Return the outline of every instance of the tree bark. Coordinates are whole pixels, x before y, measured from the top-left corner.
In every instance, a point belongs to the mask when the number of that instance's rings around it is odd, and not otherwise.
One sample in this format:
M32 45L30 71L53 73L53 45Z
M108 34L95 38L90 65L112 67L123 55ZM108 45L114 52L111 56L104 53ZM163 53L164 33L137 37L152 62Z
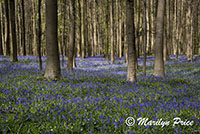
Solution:
M144 32L144 36L143 34L144 38L143 47L144 51L143 49L144 56L143 67L143 75L146 76L146 50L147 36L147 28L146 13L146 0L144 0L144 13L143 17L144 21L143 19L144 26L143 24Z
M58 48L58 44L57 33L58 35L57 26L57 0L46 0L46 35L46 44L47 58L47 62L46 66L45 75L44 76L48 79L60 79L61 77L60 63L59 56Z
M107 0L106 3L106 38L105 51L105 60L108 61L109 59L109 53L108 55L109 49L109 22L108 24L109 20L109 0Z
M119 58L122 58L122 13L121 9L122 11L121 7L121 3L119 0L120 3L118 4L119 12L118 16L119 18L119 29L118 27L119 31L119 36L118 34L119 38L118 36L119 50Z
M85 58L85 47L84 34L84 24L85 26L84 19L84 0L80 0L80 4L81 8L80 6L81 10L81 18L80 16L81 20L81 57L84 58Z
M16 33L15 18L15 0L10 0L10 9L11 23L11 29L12 33L11 31L12 41L11 56L10 58L11 62L16 62L18 60L17 57L17 46Z
M147 51L148 55L150 55L152 54L152 18L153 14L152 16L152 10L151 6L152 2L151 4L152 0L149 0L148 3L148 7L149 5L148 9L148 13L149 27L149 39L148 52Z
M84 7L83 11L84 9L83 14L84 18L83 16L84 22L84 42L85 50L84 51L86 56L87 53L86 52L87 48L86 50L88 43L88 23L87 10L87 0L84 0Z
M114 40L113 27L114 29L113 22L113 0L111 0L110 7L110 38L111 52L111 61L114 62Z
M156 76L164 77L165 73L164 72L164 68L163 51L163 39L164 23L164 15L165 9L164 11L165 4L165 0L159 0L158 3L158 8L156 24L156 31L155 48L155 53L154 70L153 75Z
M93 27L93 55L94 57L97 53L97 31L96 18L96 1L95 0L91 1L93 2L93 11L92 15Z
M62 13L63 19L63 24L62 22L63 27L62 32L62 47L61 51L62 59L62 67L64 67L64 58L66 46L66 7L67 9L66 4L66 0L63 1L62 11L63 15Z
M73 69L73 58L74 54L75 38L75 14L76 16L75 9L75 0L71 0L69 9L70 11L69 10L70 14L71 25L70 32L71 30L70 38L70 42L68 50L68 60L67 69L68 71L72 71Z
M2 38L1 25L1 18L0 20L0 55L3 55L3 49L2 44L3 46L2 40L3 42ZM0 16L1 17L1 14Z
M26 22L25 25L26 29L25 33L26 31L25 37L26 35L25 39L26 37L26 46L27 44L26 51L26 55L32 55L32 51L33 37L33 31L32 22L33 24L32 18L33 13L32 15L32 13L33 9L32 11L33 6L32 8L32 2L34 1L30 0L25 0L24 2L26 11L25 14L26 21L24 22Z
M192 13L191 15L192 11L191 10L192 2L191 0L187 0L187 6L186 21L186 27L187 37L186 35L187 39L187 59L188 61L192 61L193 60L192 55L193 57L193 51L192 36Z
M22 6L22 30L21 35L22 33L21 38L22 48L23 46L22 50L24 50L22 52L25 57L26 54L26 42L25 44L26 40L25 31L26 31L25 26L25 22L26 24L25 19L25 13L24 9L25 11L24 6L24 0L22 0L22 4L21 2Z
M37 48L38 53L39 65L39 69L42 70L42 65L41 50L41 0L38 0L38 50ZM26 54L25 51L25 49L24 50L24 54ZM24 49L25 47L26 46L23 47Z
M136 80L136 53L135 40L135 36L134 19L134 0L127 0L127 16L126 14L127 20L127 35L128 51L128 65L127 80L131 82L135 82Z
M5 31L6 35L5 38L6 36L6 48L5 52L8 57L10 54L10 19L9 8L9 4L8 0L5 0L5 7L6 21L6 33Z

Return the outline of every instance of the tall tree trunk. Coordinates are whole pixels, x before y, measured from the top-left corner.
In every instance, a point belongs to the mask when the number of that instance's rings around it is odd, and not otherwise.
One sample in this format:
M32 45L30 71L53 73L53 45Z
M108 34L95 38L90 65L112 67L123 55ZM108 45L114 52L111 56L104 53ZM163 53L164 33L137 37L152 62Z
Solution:
M148 13L149 27L149 39L148 52L147 51L148 55L152 54L152 49L151 51L152 47L152 15L153 17L152 13L151 4L153 3L150 3L154 0L149 0L148 3Z
M31 55L38 55L36 54L37 52L37 20L36 22L37 18L37 10L36 1L32 1L32 17L33 19L32 24L33 32L32 30L33 34L33 40L32 49L31 52L32 50Z
M171 5L170 7L171 3L171 0L168 0L167 4L168 2L168 36L167 34L168 38L167 46L170 47L171 47L172 43L172 33L171 35L172 28L171 19L172 21L171 17L172 19L171 10ZM172 54L171 50L170 48L168 54Z
M175 27L176 31L175 29L175 35L174 33L175 38L174 36L175 40L174 44L176 47L175 48L175 52L176 58L178 61L179 50L179 46L178 39L179 41L178 36L179 38L178 34L179 30L178 32L178 16L179 18L178 13L178 9L179 5L178 4L178 0L176 0L175 7L176 11L175 9L175 17L176 15L175 20L176 21L175 25L176 23Z
M121 19L122 15L121 2L119 1L121 3L118 4L119 12L118 16L119 18L119 29L118 27L119 31L119 35L118 39L119 47L119 58L122 58L122 17Z
M109 49L109 22L108 24L109 20L109 0L107 0L106 3L106 38L105 51L105 60L108 61L109 59L109 53L108 55Z
M163 51L163 39L164 23L164 15L165 9L164 11L165 4L165 0L159 0L158 3L158 8L156 24L156 31L155 48L155 53L154 70L153 75L156 76L164 77L165 73L164 72L164 68Z
M143 49L144 56L143 67L143 75L146 76L146 49L147 35L147 27L146 14L146 0L144 0L144 13L143 17L144 21L143 19L144 26L143 24L144 32L144 40L143 44L144 43L143 47L144 51Z
M135 36L134 19L134 0L127 0L127 16L126 14L127 20L127 35L128 51L128 65L127 80L131 82L135 82L136 80L136 53L135 40Z
M7 56L10 55L10 18L9 9L10 11L9 6L9 1L7 0L5 0L5 7L6 21L6 51L5 51Z
M44 76L48 79L60 79L61 77L61 73L60 64L58 48L58 41L57 37L58 33L57 28L58 21L57 14L57 0L46 0L46 36L46 42L47 58L47 62L46 66L45 75Z
M153 0L152 7L153 11L152 20L153 23L152 24L153 33L152 42L153 46L152 44L152 50L153 48L152 52L155 53L155 45L156 31L156 24L157 18L156 20L157 16L157 12L158 4L158 0Z
M22 14L21 12L20 5L20 4L17 0L17 2L15 5L16 12L15 10L16 14L16 23L15 21L16 25L16 33L19 33L17 34L16 35L17 44L18 46L17 45L18 51L17 52L19 56L21 54L22 56L21 51L22 53L21 46L22 45L21 40L22 40L21 35L22 32L21 27L22 27L21 22L22 20L20 15Z
M84 0L80 0L80 4L81 8L80 6L81 10L81 18L80 16L81 20L81 57L84 58L85 58L85 46L84 42L85 44L84 39L84 24L85 26L84 19Z
M116 0L115 1L114 6L115 4L114 9L115 9L114 12L114 33L116 33L114 37L115 37L115 49L114 47L115 51L115 55L118 60L119 58L119 19L118 15L119 17L119 12L118 1Z
M26 29L26 33L25 35L27 48L26 46L26 55L32 55L32 49L33 37L33 33L32 22L33 24L32 17L32 10L33 12L32 7L32 2L34 1L30 0L25 0L24 2L26 11L25 14L26 21L25 25Z
M71 24L70 33L71 31L70 38L70 42L68 50L68 60L67 69L68 71L72 71L73 69L73 58L74 54L75 38L75 14L76 16L75 9L75 0L71 0L70 3L71 3L69 8Z
M15 0L10 0L10 9L11 23L11 29L12 33L11 31L12 39L12 44L11 53L11 57L10 58L12 59L9 59L13 62L16 62L18 60L17 57L17 46L16 33L15 18Z
M38 48L37 46L38 50L37 49L38 53L39 65L40 70L42 70L42 65L41 50L41 0L38 0ZM26 54L25 51L25 49L24 50L24 54ZM24 49L25 47L26 46L23 47Z
M168 46L167 42L168 44L168 32L167 34L168 26L168 21L163 22L165 23L164 26L165 26L164 29L164 43L163 41L164 45L164 53L163 51L164 57L164 61L168 60L169 58L167 44ZM165 9L164 8L165 12L165 16L164 14L165 20L169 20L167 13L168 13L167 10L168 12L168 8L167 8L169 4L169 0L166 0Z
M138 59L140 55L140 40L141 34L140 29L140 25L141 21L140 23L141 18L140 20L141 16L141 12L140 14L141 10L141 5L140 1L142 0L137 0L138 5L137 9L138 7L137 13L138 11L137 18L137 23L136 38L136 55Z
M83 8L84 12L84 15L83 13L84 17L83 16L84 19L84 44L86 48L88 44L88 23L87 10L87 0L84 0L84 10ZM86 55L86 49L84 50L85 52Z
M66 0L64 0L62 9L63 11L62 10L63 14L63 22L62 26L63 24L62 37L62 47L64 48L61 49L62 59L62 67L64 67L64 58L66 47L66 7L67 9L66 4Z
M94 57L97 53L97 32L96 19L96 1L95 0L91 1L93 2L93 11L92 15L93 27L93 55Z
M88 38L89 36L88 41L89 39L88 44L88 56L91 57L93 52L92 51L92 45L93 43L92 44L93 40L92 30L93 32L92 27L93 24L92 19L92 9L93 8L89 9L88 16L88 24L89 22L88 27Z
M5 5L2 3L0 3L0 8L1 14L0 12L1 16L0 17L2 18L1 22L2 21L1 29L2 28L0 31L1 31L1 37L0 37L2 40L2 51L3 53L1 54L5 54L4 51L5 53L4 49L5 51L5 44L6 46L5 39Z
M186 21L186 25L187 39L187 59L188 61L192 61L193 52L191 51L193 51L192 36L192 13L191 15L192 11L191 10L192 2L191 0L187 0L187 6Z
M1 25L1 18L0 19L0 55L3 55L3 46L2 48L3 45L2 40L3 42L2 38ZM1 17L1 15L0 16Z
M111 51L111 61L114 62L114 40L113 27L113 0L111 0L110 7L110 37Z
M199 31L198 26L198 13L199 7L198 9L200 1L198 0L193 0L192 9L193 9L192 13L193 11L192 15L193 13L193 25L192 23L193 27L192 25L193 29L193 38L194 52L196 54L198 54L198 36L199 38L198 33L198 29Z
M24 0L22 0L22 4L21 2L22 6L22 30L21 35L22 33L21 37L22 41L21 40L22 44L22 48L24 57L26 54L26 45L25 40L26 42L25 30L26 32L25 25L25 15L24 11L25 13L24 9L25 11L24 6Z

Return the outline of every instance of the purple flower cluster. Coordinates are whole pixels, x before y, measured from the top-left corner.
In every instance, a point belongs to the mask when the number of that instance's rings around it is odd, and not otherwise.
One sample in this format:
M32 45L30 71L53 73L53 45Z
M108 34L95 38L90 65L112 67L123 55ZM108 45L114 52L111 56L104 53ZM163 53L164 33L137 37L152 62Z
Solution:
M7 133L18 131L24 133L28 131L35 133L140 133L145 130L148 133L167 133L171 132L174 133L182 131L189 132L194 132L198 131L200 116L199 112L200 108L200 96L199 85L200 81L199 56L195 62L187 62L186 56L179 56L179 62L171 55L170 60L165 63L166 74L166 78L158 78L151 76L152 72L154 57L147 57L147 76L145 77L138 73L138 81L135 83L130 83L126 81L127 69L127 65L123 59L117 60L113 63L104 60L103 56L89 57L84 59L80 58L76 58L77 64L77 68L70 72L62 68L63 79L59 81L47 81L44 79L37 79L42 77L44 70L40 71L38 68L37 57L31 56L19 56L19 62L15 63L11 63L7 57L0 56L0 131ZM171 126L161 128L157 126L138 126L128 127L125 123L126 118L130 116L135 118L146 117L155 120L161 118L171 121L175 117L192 120L196 123L192 126L183 126L179 125L174 128ZM138 60L140 70L142 66L142 58ZM65 68L67 63L65 60ZM42 60L45 61L45 56Z

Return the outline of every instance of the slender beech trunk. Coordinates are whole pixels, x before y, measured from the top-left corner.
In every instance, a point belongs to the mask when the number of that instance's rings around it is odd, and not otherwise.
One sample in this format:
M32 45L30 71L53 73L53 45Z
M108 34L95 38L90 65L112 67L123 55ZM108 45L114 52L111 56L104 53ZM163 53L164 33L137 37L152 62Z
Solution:
M85 51L84 49L85 54L87 54L86 49L87 51L86 47L87 49L88 41L88 23L87 10L87 0L84 0L84 10L83 8L84 12L83 11L84 18L83 16L84 20L84 39Z
M73 58L74 54L75 42L75 14L76 16L75 9L75 2L76 4L75 0L71 0L70 3L71 3L69 8L70 16L71 24L70 28L71 26L70 31L71 31L70 38L70 42L68 50L68 60L67 69L68 71L72 71L73 69Z
M85 44L84 39L84 24L85 26L84 17L84 0L80 0L81 14L80 19L81 17L81 38L80 36L81 40L81 57L84 58L85 58L85 46L84 42Z
M128 50L128 67L127 80L131 82L135 82L136 80L136 53L135 40L135 36L134 19L134 0L127 0L127 5L126 3L127 8L127 12L126 16L127 20L126 23L127 21L127 34Z
M141 24L140 20L141 16L140 18L141 14L140 11L141 13L141 5L140 1L142 0L137 0L138 5L137 9L138 8L137 12L138 10L137 19L137 25L136 38L136 52L137 58L139 58L140 52L140 34L141 36L140 32L141 34L140 29L140 22Z
M164 77L165 73L164 72L164 68L163 51L163 39L164 23L164 15L165 9L164 11L165 4L165 0L159 0L158 3L158 8L156 24L156 34L155 49L155 53L154 70L153 75L156 76Z
M22 52L25 57L26 53L26 44L25 41L26 43L26 38L25 33L26 29L24 28L26 28L25 25L26 21L25 23L25 13L24 4L24 0L20 1L23 3L21 3L22 5L22 30L21 34L23 35L21 35L22 49L23 51Z
M6 21L6 37L5 35L6 39L6 51L5 51L7 56L10 55L10 18L9 9L10 11L9 5L9 1L7 0L5 0L5 7Z
M119 58L122 58L122 17L121 19L122 15L121 2L119 1L121 3L118 4L119 12L118 16L119 18L119 35L118 39L119 47Z
M11 30L12 42L11 55L10 59L12 62L16 62L18 60L17 57L17 46L16 33L15 18L15 0L10 0L10 9L11 23Z
M2 55L6 53L4 53L5 51L4 52L5 48L5 44L6 46L5 39L5 7L3 3L0 3L0 8L1 14L0 12L1 16L0 17L2 18L1 22L2 20L2 25L0 26L2 29L0 31L1 31L0 36L2 37L0 37L2 41Z
M110 7L110 37L111 51L111 61L114 62L114 37L113 28L114 30L113 21L113 0L111 0Z
M147 28L146 13L146 0L144 0L144 11L143 20L144 26L143 24L144 32L144 36L143 34L144 38L143 47L144 51L143 49L144 56L143 67L143 75L146 76L146 50L147 36Z
M93 2L93 11L92 15L93 21L92 19L93 23L93 55L94 57L97 53L97 35L96 37L97 33L96 19L96 1L95 0L91 1Z
M168 52L168 48L167 47L168 43L167 45L168 40L168 36L167 32L168 28L168 21L164 21L164 27L165 25L164 30L164 43L163 41L164 45L164 53L163 51L164 57L164 61L168 60L169 59ZM168 9L169 8L167 8L169 3L167 2L170 0L166 0L165 9L165 16L164 14L165 20L168 20L168 14L167 16L168 11L167 13Z
M109 49L109 22L108 24L109 20L109 0L107 0L106 3L106 38L105 51L105 60L108 61L109 59L109 53L108 55Z
M64 0L62 9L63 11L62 10L63 14L63 22L62 26L63 24L62 37L62 47L64 48L61 49L62 59L62 67L64 67L64 55L66 48L66 7L67 9L66 4L66 0Z
M44 76L48 79L60 79L61 77L60 61L59 57L58 46L58 37L57 39L58 31L57 26L58 22L57 11L57 0L46 0L46 4L45 2L46 8L46 42L47 58L47 62L46 66L45 75Z
M149 26L149 42L147 55L148 53L148 55L152 54L152 49L151 51L152 47L152 18L151 17L153 16L151 12L152 12L151 5L152 4L151 1L153 0L149 0L148 3L148 16L149 24L148 22Z
M38 53L39 65L40 70L42 70L42 65L41 50L41 0L38 0L38 45L37 49ZM25 46L24 47L25 49Z
M188 61L192 61L193 60L192 55L193 57L193 52L191 51L193 51L192 36L192 13L191 15L192 11L191 10L192 2L191 0L187 0L187 6L186 21L186 25L187 39L187 59Z
M3 42L2 38L1 25L1 18L0 19L0 55L3 55L3 49L2 44L3 46L2 40ZM1 17L1 15L0 16Z

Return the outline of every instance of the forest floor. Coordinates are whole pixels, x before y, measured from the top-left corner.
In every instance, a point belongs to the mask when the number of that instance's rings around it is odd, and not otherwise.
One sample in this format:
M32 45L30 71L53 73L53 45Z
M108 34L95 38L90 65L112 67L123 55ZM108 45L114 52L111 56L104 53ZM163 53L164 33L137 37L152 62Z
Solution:
M166 76L164 78L152 77L153 69L154 57L147 57L147 77L142 76L142 71L137 72L137 83L130 83L126 81L127 69L127 65L124 59L117 60L113 63L109 61L105 61L103 56L90 57L85 59L79 58L76 59L77 68L70 72L66 71L67 60L62 68L62 79L58 81L48 81L43 78L45 67L45 57L43 57L43 65L44 69L40 71L36 56L19 56L19 61L15 63L10 62L8 57L0 56L0 133L35 133L82 133L86 134L89 133L93 134L102 133L139 133L196 133L200 132L200 57L195 57L194 62L188 62L186 56L180 56L177 62L174 56L170 56L170 60L165 62L165 72ZM138 59L139 66L139 70L142 70L142 66L143 58Z

